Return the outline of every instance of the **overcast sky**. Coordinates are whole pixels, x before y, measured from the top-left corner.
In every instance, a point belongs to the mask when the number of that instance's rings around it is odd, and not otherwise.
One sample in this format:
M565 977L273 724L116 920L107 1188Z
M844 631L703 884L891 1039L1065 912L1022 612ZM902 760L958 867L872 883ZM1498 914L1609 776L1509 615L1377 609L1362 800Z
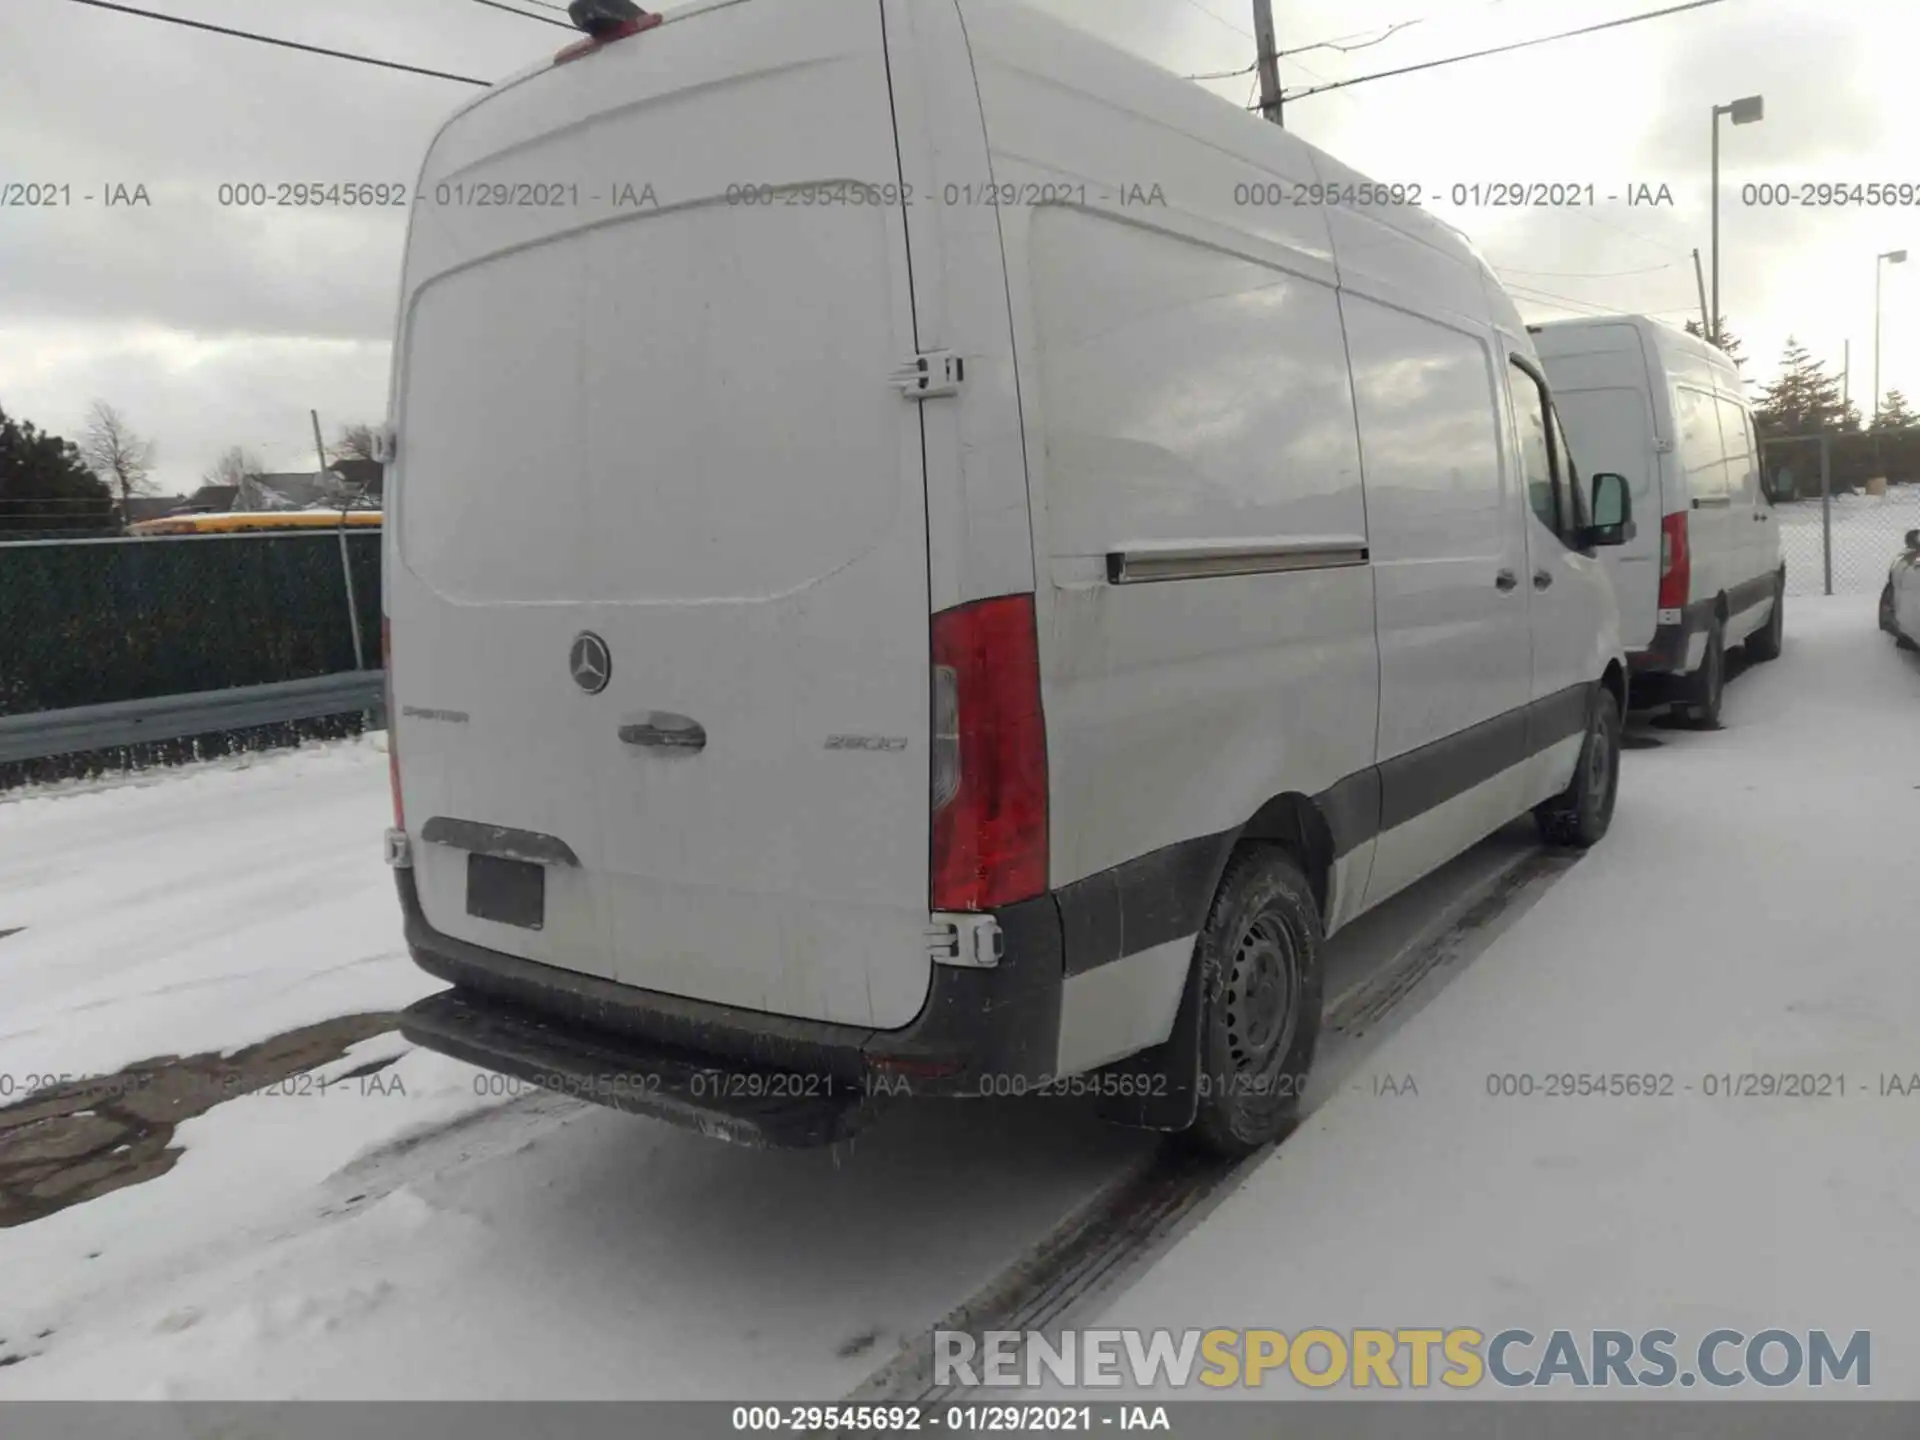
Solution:
M383 415L405 213L246 211L218 206L221 182L412 181L434 127L470 87L267 47L58 0L0 0L0 180L71 184L75 203L62 209L0 209L0 408L75 437L91 400L106 397L158 443L163 488L188 491L223 448L242 443L278 470L312 468L309 407L328 429ZM1916 264L1885 267L1882 386L1920 392L1920 209L1753 208L1741 203L1741 186L1762 182L1895 182L1920 187L1920 115L1911 75L1920 8L1899 0L1727 0L1701 9L1523 51L1332 91L1288 104L1288 127L1376 179L1438 185L1509 179L1593 183L1602 197L1640 183L1671 188L1673 207L1513 211L1432 207L1468 232L1517 291L1528 319L1616 310L1653 312L1676 323L1699 314L1690 249L1709 247L1709 109L1753 92L1766 98L1762 124L1722 128L1722 304L1759 381L1771 380L1790 332L1837 372L1850 340L1855 402L1871 408L1875 255L1911 245ZM132 0L140 7L483 78L505 75L568 42L566 32L464 0ZM1421 21L1363 49L1315 49L1281 62L1288 89L1337 81L1656 9L1671 0L1274 0L1282 50L1330 38L1359 45L1398 21ZM1036 0L1046 8L1182 74L1235 69L1253 59L1249 0ZM144 184L152 205L124 209L78 198ZM1249 99L1250 78L1210 85L1239 104Z

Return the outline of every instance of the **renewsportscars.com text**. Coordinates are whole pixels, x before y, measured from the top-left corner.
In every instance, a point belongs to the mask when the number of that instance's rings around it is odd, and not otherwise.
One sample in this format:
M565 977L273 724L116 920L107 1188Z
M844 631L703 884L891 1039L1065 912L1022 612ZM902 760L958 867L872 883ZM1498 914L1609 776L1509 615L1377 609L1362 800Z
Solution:
M1123 1329L1067 1331L1055 1339L1037 1331L934 1332L935 1384L986 1389L1060 1385L1075 1388L1231 1388L1475 1389L1482 1386L1589 1388L1870 1387L1871 1333L1769 1328L1750 1333L1722 1328L1685 1341L1674 1331L1481 1329L1457 1328L1311 1328L1289 1333L1268 1329L1152 1330Z

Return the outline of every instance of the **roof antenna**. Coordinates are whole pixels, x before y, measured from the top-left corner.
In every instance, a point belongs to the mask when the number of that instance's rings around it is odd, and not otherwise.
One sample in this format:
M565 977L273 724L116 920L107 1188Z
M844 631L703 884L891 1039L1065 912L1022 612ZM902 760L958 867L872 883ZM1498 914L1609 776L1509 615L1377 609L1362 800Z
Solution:
M659 18L644 10L630 0L571 0L567 11L575 26L596 40L606 40L633 33L642 28L650 28L649 22L657 23Z

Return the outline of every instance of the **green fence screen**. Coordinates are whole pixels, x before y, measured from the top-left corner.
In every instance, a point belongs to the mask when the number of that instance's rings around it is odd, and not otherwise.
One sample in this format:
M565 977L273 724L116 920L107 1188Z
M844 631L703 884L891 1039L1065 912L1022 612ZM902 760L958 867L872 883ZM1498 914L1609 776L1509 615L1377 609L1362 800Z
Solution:
M13 714L281 681L355 669L355 654L338 531L0 544L0 714ZM380 535L361 530L347 535L367 668L379 667Z

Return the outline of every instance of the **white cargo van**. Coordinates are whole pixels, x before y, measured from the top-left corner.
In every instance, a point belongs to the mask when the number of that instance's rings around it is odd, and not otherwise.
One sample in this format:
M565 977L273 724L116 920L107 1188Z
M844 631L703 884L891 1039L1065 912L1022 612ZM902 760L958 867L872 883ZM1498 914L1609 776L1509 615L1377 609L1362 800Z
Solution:
M433 140L409 232L395 362L385 574L395 819L388 841L415 959L454 987L406 1012L408 1037L500 1071L754 1144L831 1142L901 1095L1097 1094L1108 1116L1245 1151L1283 1128L1316 1047L1324 937L1530 808L1552 840L1584 847L1609 826L1627 678L1610 584L1594 551L1632 533L1619 476L1577 490L1532 343L1491 272L1451 230L1410 206L1354 206L1362 176L1199 88L1007 0L717 0L625 25L609 0L603 37L480 96Z
M1719 349L1645 315L1555 321L1530 327L1578 466L1622 474L1628 481L1636 514L1646 517L1635 538L1605 555L1618 597L1622 638L1628 652L1635 709L1677 705L1702 726L1719 724L1727 648L1744 642L1749 660L1769 661L1781 654L1785 582L1779 526L1764 486L1751 410L1737 368Z

